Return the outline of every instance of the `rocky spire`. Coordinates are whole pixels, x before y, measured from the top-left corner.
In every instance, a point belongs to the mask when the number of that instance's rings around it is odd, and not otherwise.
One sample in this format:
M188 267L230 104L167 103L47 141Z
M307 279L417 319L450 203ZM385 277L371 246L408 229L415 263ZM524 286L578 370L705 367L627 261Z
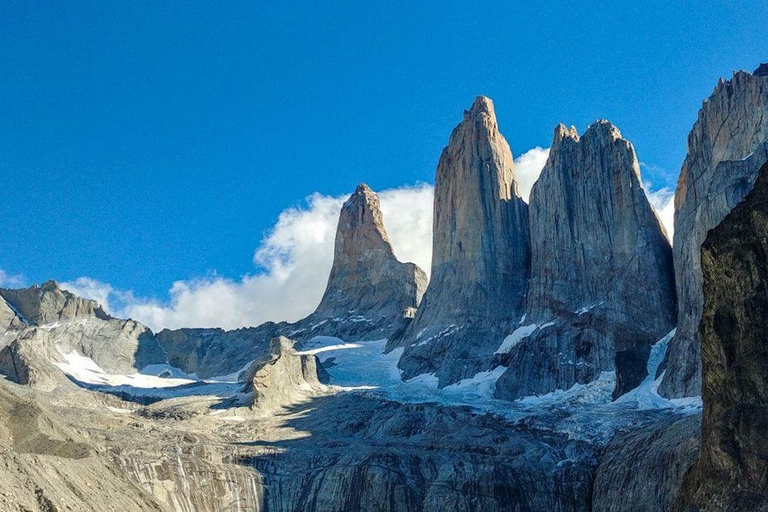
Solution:
M765 510L768 505L768 464L764 455L768 445L766 426L768 405L768 350L765 313L768 308L768 240L765 235L768 231L768 164L764 164L752 191L708 235L702 247L702 258L704 305L700 331L701 338L703 411L700 459L687 474L675 510Z
M708 231L717 225L725 216L749 191L760 167L768 158L768 77L764 72L766 68L762 64L754 74L742 71L736 72L730 81L720 81L709 99L704 102L688 138L688 153L681 170L675 196L675 236L673 248L679 312L677 333L669 346L663 382L658 390L666 397L698 396L701 387L698 330L703 304L700 249Z
M510 367L497 383L497 395L506 399L543 393L594 380L603 371L613 371L617 352L632 350L634 357L620 357L617 371L619 395L637 385L645 376L645 368L650 346L673 328L676 314L671 248L663 228L643 191L638 161L633 147L609 121L601 120L591 125L581 138L574 127L557 126L548 161L533 188L530 199L531 274L526 307L525 325L518 328L516 336L497 351Z
M427 275L414 263L403 263L397 260L384 225L378 195L365 184L360 184L352 195L344 204L341 211L335 240L334 259L326 291L313 317L331 318L357 315L373 320L385 317L392 319L402 316L405 311L418 306L427 284Z
M529 257L527 234L527 206L519 196L515 182L513 157L508 144L499 131L493 105L490 99L480 96L464 115L463 121L453 130L447 147L443 150L436 173L435 190L432 271L428 289L414 320L400 341L406 348L399 364L405 378L424 373L436 373L442 386L472 375L488 365L501 333L520 319L526 286Z

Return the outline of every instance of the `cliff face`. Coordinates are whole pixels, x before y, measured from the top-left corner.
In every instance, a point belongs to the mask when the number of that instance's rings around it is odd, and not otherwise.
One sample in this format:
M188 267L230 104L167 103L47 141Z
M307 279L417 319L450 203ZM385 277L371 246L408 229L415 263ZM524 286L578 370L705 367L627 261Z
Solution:
M761 168L753 190L708 234L701 251L704 301L703 314L699 332L701 343L703 416L700 458L689 474L677 505L677 510L704 510L711 511L768 509L768 363L767 323L765 314L768 309L768 164Z
M617 396L635 387L643 378L650 345L660 339L674 327L676 310L671 248L661 225L643 191L638 162L632 145L608 121L597 121L580 138L574 127L557 126L549 159L531 192L530 209L531 275L523 325L508 333L514 340L501 345L497 352L508 368L497 384L497 396L509 399L561 389L593 380L603 371L617 370Z
M704 102L694 126L688 138L688 153L681 170L675 197L675 229L674 250L675 272L679 309L677 333L670 346L666 368L660 392L668 397L698 396L701 387L699 347L697 332L703 305L700 247L708 231L717 225L751 188L759 168L768 158L768 78L762 65L755 73L736 72L730 81L720 81L710 98Z
M470 376L486 367L505 330L518 322L522 313L528 275L529 253L527 230L527 206L518 194L514 176L513 158L509 146L499 130L492 102L488 98L478 97L470 110L465 112L463 121L454 129L439 161L435 181L433 256L430 284L415 318L398 343L406 347L399 364L405 379L423 373L435 373L443 386Z

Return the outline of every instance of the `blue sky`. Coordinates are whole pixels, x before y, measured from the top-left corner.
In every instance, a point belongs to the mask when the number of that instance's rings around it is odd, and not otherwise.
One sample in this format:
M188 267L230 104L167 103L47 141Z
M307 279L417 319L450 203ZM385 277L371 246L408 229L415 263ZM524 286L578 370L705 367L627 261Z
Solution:
M647 179L657 187L673 187L685 152L685 140L703 98L710 94L718 78L768 61L768 2L552 2L536 7L514 2L150 2L4 2L0 3L0 187L3 203L0 237L0 269L32 282L88 276L143 297L165 300L173 281L217 274L234 279L255 272L253 252L282 211L315 192L335 197L352 191L361 180L378 189L432 181L437 160L450 132L478 93L493 98L501 128L516 156L533 147L549 145L556 122L584 128L596 118L609 118L635 145Z

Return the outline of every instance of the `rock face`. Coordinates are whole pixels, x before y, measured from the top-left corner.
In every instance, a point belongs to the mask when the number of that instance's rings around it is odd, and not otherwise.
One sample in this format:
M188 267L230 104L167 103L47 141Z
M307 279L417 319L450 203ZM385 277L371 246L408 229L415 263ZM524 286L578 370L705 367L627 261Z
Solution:
M405 350L399 364L405 379L424 373L434 373L442 386L473 375L488 366L494 351L509 328L518 322L522 313L528 275L529 257L527 226L528 219L527 206L518 193L514 175L513 159L509 146L499 130L492 102L487 97L478 97L469 111L465 111L463 120L453 131L439 161L435 181L435 194L432 268L429 287L412 323L398 342Z
M427 285L427 275L414 263L402 263L396 259L384 225L378 197L366 184L360 184L352 195L344 204L341 211L335 239L334 260L326 290L313 316L315 319L357 316L378 321L382 316L391 321L403 316L408 309L418 307Z
M328 381L328 375L323 369L315 355L299 353L294 349L294 342L286 337L280 336L271 340L269 352L265 357L254 362L247 372L247 391L253 393L252 408L263 414L268 414L301 401L314 393L318 393L324 390L323 383Z
M351 341L383 339L402 332L411 320L427 285L427 275L414 263L403 263L397 260L384 225L378 197L366 184L360 184L342 208L336 234L333 265L325 292L315 312L298 322L267 322L256 327L225 331L221 329L191 329L163 330L156 336L168 356L169 363L189 373L194 373L203 378L223 375L241 371L256 355L266 351L272 338L279 336L286 336L300 343L316 336L332 336Z
M679 309L677 335L670 345L666 370L660 391L666 397L694 396L699 394L701 386L698 329L703 304L700 248L708 230L716 226L751 188L759 168L768 158L768 77L763 64L754 74L742 71L736 72L730 81L720 81L710 98L704 102L694 126L688 138L688 153L682 167L675 196L675 230L674 249L675 271Z
M698 461L686 478L684 489L676 506L677 510L704 511L768 510L768 373L768 353L766 312L768 307L768 171L768 162L761 169L753 190L725 218L718 226L710 231L702 247L704 305L700 330L703 386L702 390L703 408L701 452Z
M52 386L55 379L50 379L51 363L64 361L63 356L74 352L91 359L108 373L131 374L151 364L165 363L166 357L152 332L145 326L132 320L123 320L110 317L97 302L79 297L61 288L52 280L41 285L19 290L0 289L0 296L4 302L0 304L0 316L8 317L8 310L17 317L9 321L9 328L0 340L0 372L19 383Z
M663 228L643 190L638 161L633 146L608 121L597 121L580 138L574 127L557 126L549 158L531 193L529 213L532 265L524 325L509 331L510 338L497 351L508 368L497 383L497 397L510 399L562 389L594 380L604 371L617 370L616 396L630 390L643 380L650 347L674 327L676 311L671 248Z
M694 415L683 419L675 418L664 419L634 431L617 435L604 451L595 477L592 512L643 512L671 510L683 480L683 475L697 459L701 416Z

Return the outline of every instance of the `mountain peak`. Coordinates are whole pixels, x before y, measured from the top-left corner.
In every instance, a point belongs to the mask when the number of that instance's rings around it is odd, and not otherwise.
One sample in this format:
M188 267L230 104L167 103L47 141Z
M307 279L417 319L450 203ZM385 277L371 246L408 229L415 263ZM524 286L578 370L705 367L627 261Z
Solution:
M753 75L758 76L768 76L768 63L761 63L758 67L753 73Z
M389 315L401 315L408 307L417 307L426 284L426 274L414 264L402 263L396 259L383 219L378 195L366 184L361 183L342 207L336 233L333 262L327 288L315 313L324 317L348 316L350 311L355 311L359 316L369 312L377 318Z

